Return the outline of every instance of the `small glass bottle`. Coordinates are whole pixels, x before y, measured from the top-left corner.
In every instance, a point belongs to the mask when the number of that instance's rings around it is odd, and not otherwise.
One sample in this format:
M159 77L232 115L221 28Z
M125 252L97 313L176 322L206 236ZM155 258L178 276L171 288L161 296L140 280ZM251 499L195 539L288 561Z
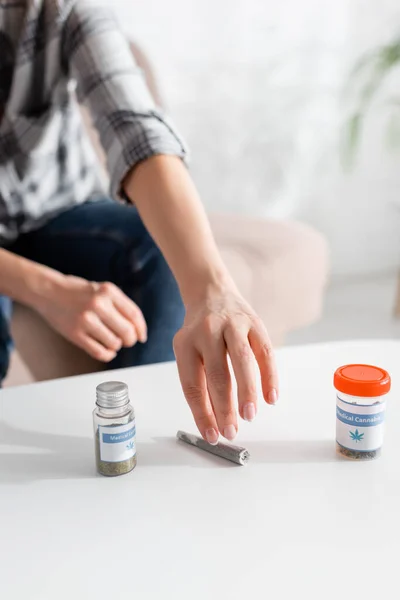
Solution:
M96 406L93 412L93 418L95 442L96 465L99 473L106 476L117 476L130 472L136 465L136 433L134 409L130 403L127 384L116 381L110 381L99 384L96 389Z
M343 366L336 370L334 377L334 385L337 393L336 412L336 435L337 451L344 457L355 460L370 460L376 458L380 455L383 442L386 395L390 390L391 380L387 371L376 366L357 364Z

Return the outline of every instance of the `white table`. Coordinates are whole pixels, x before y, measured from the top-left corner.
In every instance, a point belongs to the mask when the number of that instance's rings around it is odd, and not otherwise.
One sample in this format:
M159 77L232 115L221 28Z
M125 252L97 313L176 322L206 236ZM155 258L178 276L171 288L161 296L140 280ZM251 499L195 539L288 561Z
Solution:
M398 381L400 373L400 341L331 344L284 349L277 353L281 379L281 397L278 407L262 406L255 424L242 424L238 441L249 448L253 458L247 467L239 467L175 441L176 429L194 430L191 417L182 398L174 364L115 372L111 376L128 382L137 414L139 459L137 469L128 476L111 479L95 476L91 414L96 384L108 377L99 373L0 392L0 597L5 600L137 599L242 600L259 599L360 600L397 598L400 548L400 402ZM394 381L388 409L385 449L382 459L364 464L337 459L335 452L335 396L331 385L334 368L346 362L372 362L390 370Z

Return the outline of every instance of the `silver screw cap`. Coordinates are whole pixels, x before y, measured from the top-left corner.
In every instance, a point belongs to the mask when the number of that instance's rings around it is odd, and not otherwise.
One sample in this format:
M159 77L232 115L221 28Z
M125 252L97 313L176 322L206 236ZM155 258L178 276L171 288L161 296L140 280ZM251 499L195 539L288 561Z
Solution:
M129 403L129 393L127 384L122 382L114 381L100 383L96 388L96 404L101 407L106 408L117 408Z

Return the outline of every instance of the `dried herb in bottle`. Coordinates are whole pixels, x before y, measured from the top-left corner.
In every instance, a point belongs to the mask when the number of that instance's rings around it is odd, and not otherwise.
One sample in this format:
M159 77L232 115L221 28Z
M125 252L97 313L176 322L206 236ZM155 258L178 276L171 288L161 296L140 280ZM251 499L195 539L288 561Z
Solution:
M360 364L352 364L343 366L336 370L334 377L334 385L336 389L336 445L338 453L345 458L360 461L371 460L380 456L383 443L386 396L390 390L391 384L390 376L385 370L375 366Z
M337 443L337 449L338 453L347 458L354 460L364 461L367 460L372 460L379 457L381 453L381 449L370 451L359 451L346 448Z
M125 383L112 381L100 384L96 389L96 407L93 412L93 417L95 440L95 449L97 471L104 476L116 476L128 473L136 466L136 434L134 410L129 400L128 388Z

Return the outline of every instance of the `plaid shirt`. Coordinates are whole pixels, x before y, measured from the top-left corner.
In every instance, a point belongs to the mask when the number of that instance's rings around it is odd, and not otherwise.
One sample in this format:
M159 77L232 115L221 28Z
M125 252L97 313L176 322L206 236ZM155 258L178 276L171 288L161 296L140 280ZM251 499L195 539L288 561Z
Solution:
M140 71L135 64L128 44L108 10L93 0L0 0L0 246L15 240L19 234L38 228L54 215L86 200L104 194L104 177L82 122L80 110L76 97L88 107L106 153L112 197L118 197L123 176L137 163L155 154L169 154L185 157L185 148L172 127L156 108Z

